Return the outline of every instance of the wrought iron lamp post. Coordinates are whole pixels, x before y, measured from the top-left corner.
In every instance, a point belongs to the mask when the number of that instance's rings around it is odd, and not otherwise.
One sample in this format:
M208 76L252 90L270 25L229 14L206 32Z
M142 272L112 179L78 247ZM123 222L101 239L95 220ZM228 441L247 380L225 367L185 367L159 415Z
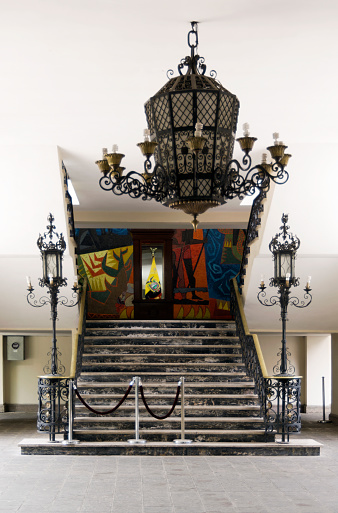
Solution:
M274 367L274 378L268 379L265 388L267 398L266 407L266 422L270 428L277 427L277 433L281 428L282 442L289 442L289 431L300 431L300 392L301 378L295 376L295 369L288 359L290 355L286 343L286 327L288 307L290 305L300 308L304 308L310 305L312 298L310 284L311 277L309 277L304 290L304 300L291 295L291 287L299 286L299 278L295 278L295 265L296 253L300 245L299 238L288 232L288 216L283 213L281 231L274 236L268 246L273 255L274 265L274 277L270 279L270 287L278 287L278 294L266 299L266 288L263 277L259 288L258 299L261 304L268 307L279 305L281 309L282 333L282 346L278 354L281 358ZM273 399L277 399L277 412L273 409Z
M145 131L144 141L138 144L145 159L143 174L131 171L125 174L121 162L124 156L114 144L111 153L104 147L102 158L96 162L103 175L99 182L101 188L106 191L111 191L116 195L128 195L133 198L152 199L168 207L181 210L193 216L192 224L196 230L198 222L197 216L210 208L223 204L237 197L241 199L246 195L253 195L256 191L265 192L269 190L271 181L283 185L288 179L289 175L285 168L291 155L284 152L287 147L279 139L279 133L272 134L276 142L267 148L271 156L271 163L267 159L267 154L263 154L261 163L253 166L250 153L257 138L250 136L248 123L243 125L244 134L237 140L244 154L242 163L232 158L235 140L239 107L239 102L236 96L224 88L216 78L216 72L212 70L209 77L206 76L206 66L202 57L197 54L198 40L197 22L191 22L191 29L188 34L188 44L191 54L182 59L178 67L179 75L174 77L174 70L169 70L167 74L169 81L152 97L146 102L145 107L148 127ZM150 161L154 155L155 167Z
M60 288L67 285L67 279L63 277L62 270L63 255L66 248L66 243L62 234L58 235L55 229L53 214L49 214L48 218L49 224L45 233L38 238L37 245L41 253L43 273L43 277L39 279L39 285L47 288L47 295L35 300L34 288L29 277L27 277L28 287L27 302L35 308L50 305L52 325L52 347L48 355L50 359L44 368L45 375L39 377L39 398L38 431L49 431L50 442L55 442L55 432L67 422L67 410L65 402L68 398L68 379L63 377L65 369L59 359L60 353L57 347L56 331L57 311L58 304L68 307L72 307L78 304L78 287L76 282L72 288L74 299L70 300L64 296L59 296Z

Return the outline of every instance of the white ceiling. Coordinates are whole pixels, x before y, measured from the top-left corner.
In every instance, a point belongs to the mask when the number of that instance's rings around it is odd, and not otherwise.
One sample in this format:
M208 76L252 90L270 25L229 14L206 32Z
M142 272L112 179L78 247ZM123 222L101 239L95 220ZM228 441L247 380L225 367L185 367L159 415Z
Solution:
M188 54L187 37L191 20L199 21L199 54L205 57L208 73L215 68L219 81L240 99L239 135L244 122L250 122L252 135L258 138L253 157L258 161L262 152L272 141L272 134L276 130L293 155L289 165L290 179L275 195L267 229L268 240L278 230L282 211L290 212L290 225L300 238L307 253L316 253L316 238L320 238L320 252L338 255L335 242L331 247L332 230L337 226L335 198L337 172L333 161L338 141L337 63L338 47L337 25L338 5L337 0L286 0L279 2L268 0L206 0L160 2L128 0L13 0L1 2L0 31L0 89L1 93L0 144L13 147L13 160L25 167L25 147L46 145L58 147L79 198L80 206L75 208L75 215L84 225L92 219L102 220L101 212L122 225L128 214L131 223L143 219L146 226L151 226L150 220L166 218L168 222L179 222L181 217L158 204L116 197L98 188L99 172L94 162L101 156L101 149L116 143L126 156L122 164L129 170L142 171L143 160L136 145L142 138L145 125L144 102L164 85L168 68L176 71L179 61ZM227 217L229 211L243 207L225 205L202 216L201 220L221 224ZM318 195L320 185L326 190ZM257 300L251 292L252 304ZM237 148L235 156L241 157Z
M277 130L285 143L292 149L294 142L327 140L337 132L334 116L326 116L333 109L332 100L336 95L336 84L330 80L337 49L336 24L338 7L334 0L315 1L291 0L280 3L269 0L186 1L173 0L169 2L94 0L13 0L2 3L0 25L2 107L1 112L1 139L4 144L58 144L81 203L76 210L131 211L159 211L164 208L152 202L142 202L114 197L98 188L99 173L94 163L101 154L101 148L116 143L126 156L123 163L127 170L142 170L143 160L136 145L142 138L145 121L143 105L167 80L166 72L170 67L176 71L181 58L188 54L187 37L191 19L199 21L199 53L206 58L207 72L215 68L222 84L239 97L241 103L239 127L248 120L252 128L252 134L259 138L256 144L257 159L271 141L271 133ZM228 204L218 212L233 208Z

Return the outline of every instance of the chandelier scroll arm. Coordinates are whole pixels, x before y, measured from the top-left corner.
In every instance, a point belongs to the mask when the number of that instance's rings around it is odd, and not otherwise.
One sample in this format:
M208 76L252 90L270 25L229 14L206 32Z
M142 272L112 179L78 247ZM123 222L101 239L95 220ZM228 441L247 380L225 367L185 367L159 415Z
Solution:
M310 292L311 289L306 289L305 287L304 292L305 290L304 299L300 299L300 298L294 296L290 297L289 302L289 304L296 307L297 308L305 308L311 304L312 300L312 296Z
M35 288L31 287L29 288L28 289L27 300L28 304L36 308L39 308L51 303L51 302L50 298L46 296L42 296L38 299L35 298L34 289Z

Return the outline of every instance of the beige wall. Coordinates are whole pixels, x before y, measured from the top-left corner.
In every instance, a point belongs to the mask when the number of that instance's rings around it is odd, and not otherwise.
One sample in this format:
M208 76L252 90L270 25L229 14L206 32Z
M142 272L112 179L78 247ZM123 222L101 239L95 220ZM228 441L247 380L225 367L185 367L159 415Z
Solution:
M51 347L52 335L48 336L25 336L25 360L21 361L8 361L6 358L6 337L3 337L4 341L4 356L2 370L3 368L3 401L7 409L12 409L11 405L15 405L15 409L19 408L24 410L24 405L38 405L37 392L38 376L43 374L43 368L46 364L48 360L47 354ZM57 338L57 344L62 355L60 359L62 363L66 368L65 376L69 375L72 345L72 340L71 336L61 336ZM0 400L1 398L1 378L0 380Z
M305 351L305 337L301 336L287 336L287 347L291 353L290 362L294 365L297 376L302 376L301 403L302 405L306 404L306 392L307 386L306 382ZM277 363L279 358L277 355L281 347L281 335L273 335L259 334L259 339L266 365L268 374L273 376L273 368Z

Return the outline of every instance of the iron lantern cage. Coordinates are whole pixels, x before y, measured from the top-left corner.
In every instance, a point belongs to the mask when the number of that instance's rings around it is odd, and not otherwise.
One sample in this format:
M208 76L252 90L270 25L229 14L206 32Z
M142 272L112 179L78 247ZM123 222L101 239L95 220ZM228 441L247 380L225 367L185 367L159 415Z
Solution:
M289 228L286 223L288 222L288 215L283 214L282 218L283 226L280 227L281 231L274 236L269 245L269 250L273 253L274 267L274 276L271 280L273 285L276 286L284 284L293 285L298 285L298 279L295 275L295 267L296 253L300 245L300 241L298 237L288 232Z
M56 249L48 249L42 251L43 280L48 281L51 279L54 281L62 280L62 267L63 251Z
M53 225L54 217L50 213L48 217L49 224L47 227L48 230L42 237L41 233L37 241L37 245L41 252L43 276L40 282L44 285L56 285L61 286L66 284L66 280L62 277L62 265L63 255L66 248L66 243L62 234L58 235L55 230L55 226ZM52 241L56 236L56 242Z

